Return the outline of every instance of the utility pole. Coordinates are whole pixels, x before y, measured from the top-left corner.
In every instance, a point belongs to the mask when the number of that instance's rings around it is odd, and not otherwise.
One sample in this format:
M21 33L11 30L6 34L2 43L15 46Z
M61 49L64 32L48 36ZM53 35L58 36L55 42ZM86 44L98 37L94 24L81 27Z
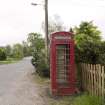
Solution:
M45 46L46 50L47 62L48 64L49 54L49 45L47 44L49 44L48 31L48 0L45 0Z
M45 43L46 57L47 57L46 62L48 65L49 59L49 44L48 31L48 0L45 0L44 8L45 10ZM31 3L31 5L38 6L36 5L41 5L43 4Z

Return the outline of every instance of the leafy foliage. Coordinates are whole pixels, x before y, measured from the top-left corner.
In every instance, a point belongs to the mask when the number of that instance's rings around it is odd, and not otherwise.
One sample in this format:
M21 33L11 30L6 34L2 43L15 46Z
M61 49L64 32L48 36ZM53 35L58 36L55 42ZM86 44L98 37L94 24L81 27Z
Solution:
M50 35L50 34L58 31L62 31L65 30L64 24L63 23L59 15L54 15L54 17L49 18L48 25L48 35ZM42 27L44 30L45 28L45 26L43 22Z
M37 64L39 60L40 54L42 51L43 48L44 50L44 40L45 39L41 38L41 34L35 33L29 33L28 38L29 39L27 39L31 49L33 57L33 61L36 61L34 62L37 68Z
M85 43L92 42L90 43L94 42L92 43L96 42L100 42L101 40L100 33L101 35L101 33L96 26L93 25L92 21L90 22L83 22L78 26L80 27L75 27L74 29L75 35L76 33L75 40L78 47L79 48L81 49L81 45L83 45Z
M49 77L50 73L49 69L49 65L47 64L46 59L47 58L45 52L47 51L43 50L39 55L39 56L37 64L37 68L36 66L37 70L38 71L36 71L39 75L44 77L45 75L45 77Z
M7 56L6 57L6 52L4 48L0 48L0 60L3 61L1 60L6 60Z
M41 34L37 33L29 33L29 34L27 39L33 53L34 51L37 52L43 49L44 47L44 40L41 36Z
M22 43L23 49L24 58L25 57L33 55L31 53L31 49L27 42L23 41Z
M47 66L45 59L46 59L46 55L45 52L46 54L45 47L44 40L41 36L41 34L35 33L31 33L28 35L28 39L27 39L33 53L32 52L33 58L32 59L32 63L35 67L36 68L36 72L41 76L49 76L49 69L48 64Z
M12 57L15 58L19 59L23 58L23 48L21 44L16 44L13 46L12 53Z
M8 44L5 48L6 54L9 58L10 57L12 52L12 47L9 45Z
M76 34L75 36L76 48L75 47L76 51L75 49L76 55L76 61L78 62L93 63L100 63L101 60L100 59L101 57L102 59L101 54L103 51L99 49L103 49L102 46L104 46L101 41L100 33L101 35L101 33L96 26L94 26L92 21L90 22L83 22L78 26L80 27L76 27L75 26L74 31Z
M101 41L99 48L98 46L99 51L98 49L99 52L99 54L98 63L99 63L103 65L105 65L105 41L104 41L102 43Z

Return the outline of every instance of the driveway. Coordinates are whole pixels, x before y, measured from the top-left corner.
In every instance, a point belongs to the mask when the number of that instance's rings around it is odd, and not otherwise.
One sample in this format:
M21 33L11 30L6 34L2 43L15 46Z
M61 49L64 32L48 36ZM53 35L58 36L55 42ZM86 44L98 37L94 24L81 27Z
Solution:
M41 95L39 94L40 90L36 83L31 81L31 76L34 71L34 69L30 62L30 58L24 58L23 60L18 62L18 63L4 65L0 65L0 105L47 105L47 104Z

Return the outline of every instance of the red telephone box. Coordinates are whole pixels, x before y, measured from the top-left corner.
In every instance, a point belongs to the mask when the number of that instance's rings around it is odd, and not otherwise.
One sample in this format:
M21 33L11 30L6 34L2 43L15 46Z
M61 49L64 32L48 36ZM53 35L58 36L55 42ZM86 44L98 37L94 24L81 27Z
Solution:
M72 38L73 34L68 32L56 32L51 35L50 52L50 68L51 72L50 70L51 84L51 91L53 95L70 95L74 94L76 89L75 82L75 68L74 64L75 66L74 59L74 42Z

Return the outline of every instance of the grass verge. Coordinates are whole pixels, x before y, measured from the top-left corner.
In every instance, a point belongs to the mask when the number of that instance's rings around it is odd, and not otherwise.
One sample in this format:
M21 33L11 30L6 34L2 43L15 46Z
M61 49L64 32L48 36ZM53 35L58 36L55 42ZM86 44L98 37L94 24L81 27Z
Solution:
M2 61L0 61L0 65L7 64L15 63L19 61L20 59L7 58L6 60Z
M45 96L48 103L48 105L105 105L103 104L102 104L102 100L95 96L91 96L86 93L80 94L82 95L68 96L55 96L55 97L50 94L50 92L48 92L48 87L49 89L50 82L49 78L40 77L39 75L35 74L35 79L34 77L35 82L41 86L42 88L42 89L47 86L47 91L45 90L42 90L45 92L46 91L46 93L43 93L43 95L41 91L41 94L45 99Z

